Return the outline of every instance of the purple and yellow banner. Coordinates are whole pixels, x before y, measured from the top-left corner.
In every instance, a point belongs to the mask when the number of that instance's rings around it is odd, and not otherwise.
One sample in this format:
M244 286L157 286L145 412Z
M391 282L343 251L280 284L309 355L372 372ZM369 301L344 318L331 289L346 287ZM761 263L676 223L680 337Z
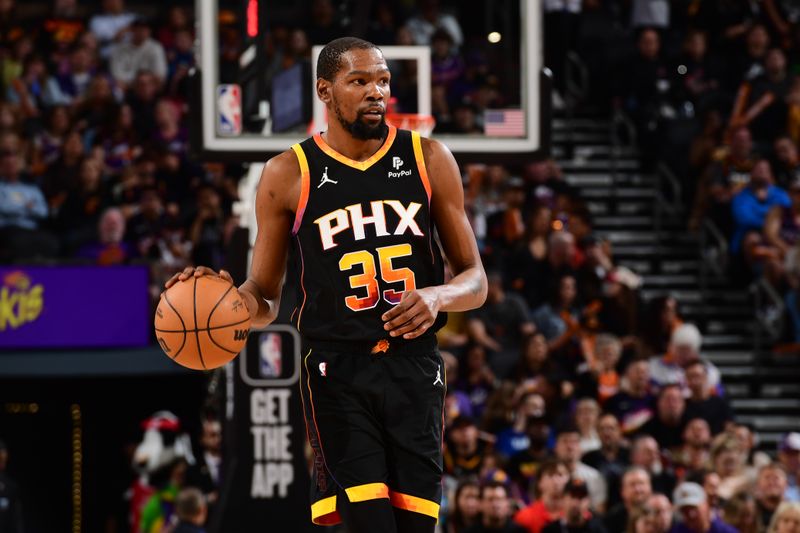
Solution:
M148 270L146 266L120 267L0 267L0 348L73 348L142 346L148 344L152 325L148 288Z

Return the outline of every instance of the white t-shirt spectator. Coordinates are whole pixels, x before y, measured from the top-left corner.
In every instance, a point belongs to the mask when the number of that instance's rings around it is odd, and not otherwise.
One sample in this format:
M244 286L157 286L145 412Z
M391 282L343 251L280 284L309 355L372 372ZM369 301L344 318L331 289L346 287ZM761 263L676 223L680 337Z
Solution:
M416 45L430 45L432 35L440 28L448 32L453 39L454 47L456 50L463 44L463 34L459 24L454 16L447 14L439 14L435 24L420 16L416 16L409 19L406 24Z
M130 42L121 42L112 47L109 63L110 70L114 79L125 84L131 83L140 71L148 71L153 73L159 80L164 81L167 74L167 64L165 52L161 44L150 37L138 46Z

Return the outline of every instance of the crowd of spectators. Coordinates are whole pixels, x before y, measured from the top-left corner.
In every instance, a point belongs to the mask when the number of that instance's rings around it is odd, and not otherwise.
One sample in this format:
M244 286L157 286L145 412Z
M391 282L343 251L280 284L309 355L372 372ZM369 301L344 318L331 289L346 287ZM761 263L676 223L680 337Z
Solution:
M776 463L762 452L756 452L753 429L735 421L718 368L702 356L702 335L696 326L681 319L675 298L665 297L646 302L639 296L640 277L615 263L612 245L594 235L590 214L577 191L568 185L554 160L529 163L512 175L504 166L471 165L465 168L467 209L488 271L489 289L486 305L474 312L450 314L446 327L439 332L439 342L447 367L445 486L442 532L518 531L657 532L789 531L769 524L793 520L800 510L797 498L799 435L790 434L782 442Z
M800 282L800 264L796 248L800 225L800 156L800 29L797 6L790 0L766 0L743 2L729 0L681 1L639 0L631 2L584 2L577 8L569 2L555 2L583 23L573 48L577 48L597 74L593 77L593 93L600 95L602 105L610 104L628 114L635 125L645 167L654 168L657 161L665 161L683 186L682 200L690 213L689 230L698 231L707 220L713 222L728 242L730 275L742 288L754 280L767 279L785 298L787 307L785 341L795 343L800 339L800 315L797 298ZM598 42L607 45L605 56L597 55ZM599 75L602 68L614 76Z
M800 433L784 437L774 461L756 450L753 429L736 422L717 369L702 356L702 334L680 317L675 298L641 301L638 275L614 262L613 246L592 233L592 215L553 159L513 167L473 164L463 168L466 208L489 273L487 304L472 313L452 313L438 336L447 371L444 499L440 529L448 533L513 532L787 532L800 523ZM4 56L0 105L0 261L54 258L112 266L142 259L153 265L156 282L189 263L219 268L236 219L231 213L240 169L188 158L187 73L194 63L192 14L185 7L169 7L163 19L145 19L121 0L103 0L101 12L88 17L75 0L56 0L43 18L24 19L14 0L0 0L0 49ZM764 275L787 290L799 323L797 252L800 179L800 103L797 99L796 11L790 2L686 1L580 2L544 1L546 56L554 70L556 87L563 97L565 52L581 46L579 27L586 17L602 15L628 31L635 54L625 60L626 74L605 79L608 101L626 110L636 123L645 166L671 148L668 132L677 125L694 124L696 132L681 176L695 207L692 225L709 216L727 233L742 276ZM429 0L406 13L393 3L379 3L366 37L380 44L431 44L433 63L433 107L440 132L480 133L483 109L518 105L512 69L499 68L462 30L459 19ZM307 24L303 28L276 27L264 39L270 54L268 76L309 60L310 43L323 43L347 30L330 0L313 0ZM200 525L206 514L202 500L214 501L215 483L203 488L205 499L193 491L178 492L187 466L176 464L144 506L137 530L149 533L166 519L159 498L170 498L190 522ZM236 80L242 37L235 24L226 25L222 17L220 71L222 82ZM403 96L403 76L397 76L397 94Z
M0 262L54 261L114 265L140 261L152 265L154 286L189 263L222 267L225 246L237 221L230 213L241 168L194 160L188 156L188 73L193 64L194 21L189 9L176 5L164 10L161 17L147 19L120 0L105 0L93 10L75 0L57 0L26 17L36 3L0 2L0 53L3 57L0 97Z

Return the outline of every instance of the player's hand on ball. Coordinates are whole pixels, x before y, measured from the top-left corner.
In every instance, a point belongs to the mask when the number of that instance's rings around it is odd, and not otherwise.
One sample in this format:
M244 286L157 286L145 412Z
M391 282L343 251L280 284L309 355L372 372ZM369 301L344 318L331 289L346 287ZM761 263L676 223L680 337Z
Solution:
M435 288L429 287L405 292L399 304L381 316L385 323L384 329L388 331L393 338L401 336L405 339L412 339L420 336L433 325L438 314L439 308L438 295Z
M198 266L196 267L187 267L182 271L172 276L165 284L165 288L168 289L176 283L180 281L184 281L193 277L200 277L206 275L219 277L233 284L233 279L227 271L221 270L218 273L210 268L203 266Z

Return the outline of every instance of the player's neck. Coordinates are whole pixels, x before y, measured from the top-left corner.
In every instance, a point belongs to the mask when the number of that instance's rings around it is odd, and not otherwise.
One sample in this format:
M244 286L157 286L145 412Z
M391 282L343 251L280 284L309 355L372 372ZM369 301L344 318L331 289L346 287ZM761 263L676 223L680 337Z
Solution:
M361 140L354 137L340 126L335 124L331 123L326 131L321 134L322 138L328 146L340 154L355 161L363 161L368 159L378 151L385 141L385 137L378 139Z

